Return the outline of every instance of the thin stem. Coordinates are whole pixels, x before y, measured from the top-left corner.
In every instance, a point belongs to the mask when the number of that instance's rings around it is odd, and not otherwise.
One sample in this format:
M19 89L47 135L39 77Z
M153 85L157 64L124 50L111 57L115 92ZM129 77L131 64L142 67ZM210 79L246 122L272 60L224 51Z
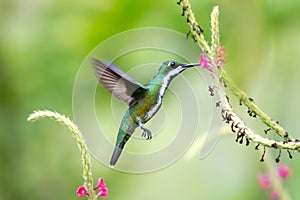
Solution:
M203 52L206 52L210 57L212 54L211 49L206 41L204 36L202 33L203 31L199 25L196 20L190 4L188 0L182 0L181 3L183 11L183 14L185 14L188 20L187 19L189 26L190 24L190 30L194 38L198 43Z
M271 157L267 155L266 158L266 167L268 172L269 170L270 177L273 183L273 186L276 191L279 192L280 196L280 199L285 200L290 200L291 198L287 190L284 186L283 182L279 176L277 172L277 168L274 165L274 161L273 163Z
M295 140L280 126L267 115L258 108L247 96L244 92L239 89L227 75L223 67L217 67L216 64L217 52L220 45L219 37L219 22L218 24L219 11L218 6L214 7L211 17L212 43L212 47L209 46L204 37L201 31L200 25L197 22L195 18L190 4L188 0L182 0L178 3L182 5L183 15L186 15L188 25L189 25L194 38L203 51L206 52L207 56L211 61L214 73L212 75L215 82L216 93L219 97L221 105L222 110L222 114L225 115L224 120L228 123L232 123L232 127L235 127L237 131L232 131L235 133L239 133L238 138L243 139L245 136L248 141L252 141L263 146L278 149L282 149L295 150L300 151L300 142L297 140ZM256 113L264 123L273 129L282 137L287 141L277 141L266 138L254 133L234 111L230 104L226 94L224 84L230 89L231 89L236 96L250 109Z
M240 100L240 102L247 106L251 111L255 112L255 113L261 120L261 121L269 127L273 129L279 136L289 141L295 141L295 139L284 130L277 122L273 120L258 107L240 88L236 85L228 75L224 69L221 69L222 78L225 84Z
M266 147L277 149L279 149L279 152L276 162L280 161L281 149L294 150L300 151L300 142L291 136L276 122L267 115L241 90L240 90L228 76L223 68L224 67L217 67L216 62L218 55L218 50L220 46L219 25L218 19L219 15L219 11L218 6L215 6L212 12L211 17L212 45L210 48L203 35L198 33L198 31L193 27L200 27L197 22L191 9L191 6L188 0L181 0L177 2L183 6L183 14L187 13L187 20L194 38L198 43L202 50L207 53L207 57L213 62L211 62L214 73L211 74L215 82L216 93L220 99L220 106L222 110L222 115L225 122L229 124L231 123L231 128L233 133L237 134L237 139L235 140L243 144L243 138L246 138L246 145L248 146L250 141L256 143L255 149L258 149L259 145L263 145L263 153L261 161L264 161L266 151ZM254 133L234 111L226 94L225 85L240 99L241 103L245 105L261 119L261 121L274 130L280 136L286 140L284 141L277 141L266 138ZM275 188L281 194L281 198L286 200L290 199L288 192L283 186L282 181L281 183L278 176L272 180L276 180L275 184ZM272 176L276 176L276 172L274 172L274 167L270 165L270 159L267 155L267 161L268 167L271 172Z
M80 151L82 156L83 174L84 181L84 185L86 186L90 196L88 197L91 199L96 199L94 190L93 189L93 181L91 167L90 155L82 135L80 131L76 125L67 117L56 112L48 111L49 110L45 110L43 111L36 111L29 115L30 116L26 119L29 121L35 121L42 118L48 118L53 119L58 122L64 125L71 131L72 135L76 140Z
M212 40L211 46L212 52L212 60L216 61L216 60L218 56L218 49L220 46L220 41L219 24L219 7L217 6L215 6L211 14L211 20L212 36L211 40Z

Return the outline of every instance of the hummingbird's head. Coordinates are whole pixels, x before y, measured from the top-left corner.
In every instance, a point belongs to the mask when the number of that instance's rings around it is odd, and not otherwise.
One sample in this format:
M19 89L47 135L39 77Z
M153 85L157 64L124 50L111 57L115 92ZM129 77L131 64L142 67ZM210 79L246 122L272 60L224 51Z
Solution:
M174 77L179 74L186 69L194 66L198 66L200 65L199 63L185 64L175 61L165 61L161 66L159 70L160 73L166 75L164 76Z

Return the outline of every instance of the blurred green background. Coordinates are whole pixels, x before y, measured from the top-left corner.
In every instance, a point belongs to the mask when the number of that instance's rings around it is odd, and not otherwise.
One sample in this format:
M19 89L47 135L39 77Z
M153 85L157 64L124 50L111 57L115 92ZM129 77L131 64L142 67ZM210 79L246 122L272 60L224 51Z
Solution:
M113 0L109 1L90 0L86 1L32 0L23 1L9 0L1 0L0 5L0 170L0 199L78 199L75 192L78 186L82 184L80 156L75 143L65 128L49 120L44 120L33 124L26 121L27 116L34 110L41 109L55 110L72 118L72 89L76 74L82 62L91 50L102 41L114 34L134 28L153 26L173 29L185 33L189 30L184 19L181 15L181 10L175 1L162 1L158 0L144 1ZM209 39L209 16L214 4L220 5L221 39L229 54L229 61L226 68L231 77L268 113L292 134L299 138L299 120L300 32L300 0L273 0L251 1L227 0L200 1L192 0L192 6L198 20L205 31L205 36ZM110 199L245 199L268 199L267 192L259 190L256 174L264 170L264 164L259 162L260 152L234 142L234 136L230 135L221 139L212 153L204 160L197 160L197 154L190 156L189 152L170 167L153 173L137 175L118 172L110 169L93 160L93 178L103 177L109 189ZM298 187L300 156L295 152L293 161L288 158L284 151L281 161L293 167L293 175L285 184L294 200L300 195Z

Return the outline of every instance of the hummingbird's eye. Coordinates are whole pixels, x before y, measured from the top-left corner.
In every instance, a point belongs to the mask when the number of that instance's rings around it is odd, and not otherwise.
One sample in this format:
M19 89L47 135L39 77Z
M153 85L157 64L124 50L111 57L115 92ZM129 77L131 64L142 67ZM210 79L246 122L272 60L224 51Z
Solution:
M169 62L168 66L174 67L176 63L172 61L170 62Z

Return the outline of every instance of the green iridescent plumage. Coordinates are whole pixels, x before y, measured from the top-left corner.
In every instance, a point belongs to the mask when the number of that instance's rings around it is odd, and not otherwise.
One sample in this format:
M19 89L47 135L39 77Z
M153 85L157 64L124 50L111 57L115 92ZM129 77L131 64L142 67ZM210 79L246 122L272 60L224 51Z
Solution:
M187 68L200 65L198 63L194 64L184 64L173 61L166 61L162 64L154 78L147 85L142 85L131 78L118 68L112 64L106 64L94 58L93 62L95 70L101 84L111 93L116 97L128 104L129 108L123 117L119 130L114 151L110 162L110 166L113 167L116 163L125 145L137 127L140 127L143 131L142 137L149 139L151 139L152 135L149 129L145 128L144 124L152 118L157 112L161 106L163 97L166 90L172 79L175 77Z

